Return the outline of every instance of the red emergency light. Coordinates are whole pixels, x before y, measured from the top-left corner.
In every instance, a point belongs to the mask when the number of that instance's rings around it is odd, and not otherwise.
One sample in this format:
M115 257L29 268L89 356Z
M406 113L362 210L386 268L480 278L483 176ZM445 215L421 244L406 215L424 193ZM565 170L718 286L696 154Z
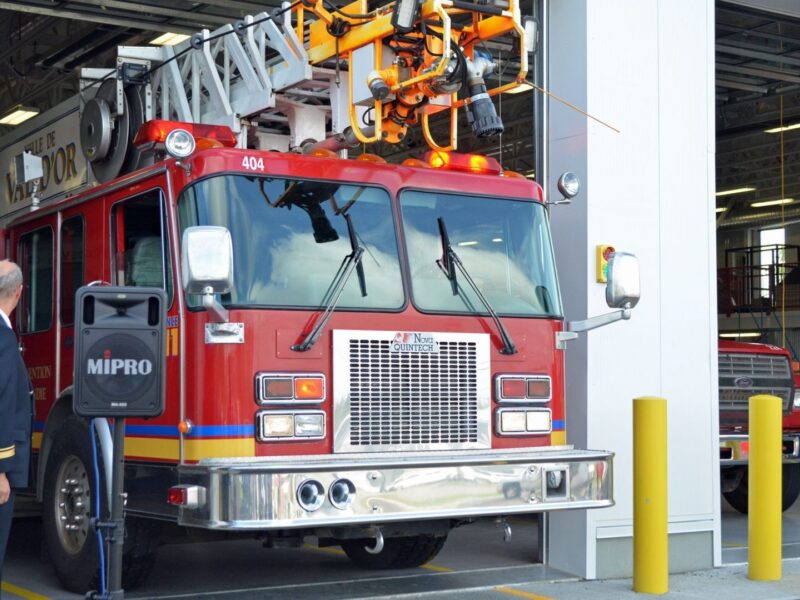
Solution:
M168 135L172 132L178 130L184 130L195 139L197 149L201 149L213 147L227 147L232 148L237 145L237 138L229 127L218 125L198 124L174 121L160 120L151 120L142 124L134 139L134 144L140 151L153 150L161 150L165 149Z
M474 154L469 154L440 151L429 151L424 155L424 159L427 164L434 168L456 171L499 175L503 171L498 161L491 157Z

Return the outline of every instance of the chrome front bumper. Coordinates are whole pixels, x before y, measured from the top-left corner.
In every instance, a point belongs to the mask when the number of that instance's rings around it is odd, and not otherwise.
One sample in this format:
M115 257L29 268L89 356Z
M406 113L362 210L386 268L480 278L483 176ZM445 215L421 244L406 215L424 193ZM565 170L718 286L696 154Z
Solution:
M733 466L743 466L748 464L749 452L749 436L745 434L728 434L724 435L720 435L720 463L722 467ZM783 460L783 464L800 463L800 433L783 434L782 444Z
M544 450L522 450L439 452L427 453L273 457L247 460L219 460L179 467L180 484L197 488L203 500L197 508L182 507L179 511L179 524L215 529L256 530L361 525L416 520L504 515L581 508L595 508L613 505L612 482L612 454L607 452L573 450L567 446ZM318 510L309 513L301 507L297 495L298 486L309 478L320 482L327 491L336 479L350 479L356 490L352 503L344 509L335 508L328 497Z

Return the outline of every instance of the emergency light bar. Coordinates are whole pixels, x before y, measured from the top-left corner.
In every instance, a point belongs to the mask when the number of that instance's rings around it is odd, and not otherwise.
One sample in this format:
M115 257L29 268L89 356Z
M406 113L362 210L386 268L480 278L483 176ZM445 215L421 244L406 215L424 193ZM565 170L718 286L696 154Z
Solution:
M237 139L232 130L226 126L188 123L184 122L161 120L151 120L142 124L134 139L134 145L141 151L166 151L171 155L181 159L188 156L196 149L204 149L214 147L236 147ZM194 144L190 143L188 138L192 138Z
M500 175L502 172L502 168L498 161L494 158L481 155L439 151L429 151L424 156L424 162L434 168L475 173Z

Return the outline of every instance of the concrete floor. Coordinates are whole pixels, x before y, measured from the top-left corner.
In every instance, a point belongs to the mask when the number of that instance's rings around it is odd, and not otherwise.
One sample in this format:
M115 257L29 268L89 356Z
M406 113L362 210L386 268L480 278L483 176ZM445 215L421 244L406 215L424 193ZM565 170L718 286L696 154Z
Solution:
M641 598L641 594L633 594L631 580L586 582L532 562L536 554L536 524L534 519L512 518L513 536L509 543L503 541L501 531L489 520L454 530L439 557L426 567L388 572L372 572L356 569L338 548L318 548L312 544L296 549L269 550L252 540L166 545L160 549L158 563L146 586L125 593L130 598L311 599L435 597L449 600L520 597L541 600ZM685 599L723 597L727 600L800 598L800 534L800 501L783 515L784 573L783 581L770 584L746 580L747 517L732 510L723 500L723 561L731 567L670 577L670 597ZM4 575L2 600L24 598L31 600L78 600L81 596L62 592L50 566L41 560L39 520L33 516L15 522Z

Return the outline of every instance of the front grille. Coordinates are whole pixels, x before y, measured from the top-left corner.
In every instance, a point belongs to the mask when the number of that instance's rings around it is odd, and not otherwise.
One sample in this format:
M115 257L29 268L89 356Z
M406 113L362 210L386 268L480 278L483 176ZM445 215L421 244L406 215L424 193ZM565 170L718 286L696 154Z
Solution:
M396 332L338 331L334 331L334 443L336 451L367 451L488 448L489 407L489 385L488 336L476 334L422 334L435 337L434 351L392 351Z
M749 398L754 395L763 394L778 396L782 401L784 412L789 411L792 398L793 380L789 359L782 355L719 353L719 402L721 413L721 425L747 425L747 414Z
M762 377L771 377L791 380L792 376L789 361L785 356L779 355L749 354L725 354L719 353L719 372L720 376L726 375L735 376Z

